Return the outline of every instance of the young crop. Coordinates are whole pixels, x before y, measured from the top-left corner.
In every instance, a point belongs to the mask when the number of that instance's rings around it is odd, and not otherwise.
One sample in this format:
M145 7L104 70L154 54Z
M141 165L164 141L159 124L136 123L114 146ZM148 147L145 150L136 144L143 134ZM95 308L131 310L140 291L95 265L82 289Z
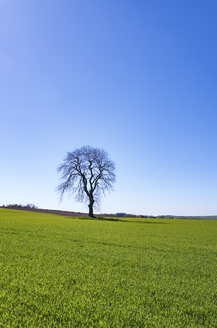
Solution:
M105 327L142 327L208 327L212 328L217 326L215 297L216 275L217 270L215 242L217 221L158 219L126 219L122 221L84 220L47 214L1 209L0 217L0 327Z

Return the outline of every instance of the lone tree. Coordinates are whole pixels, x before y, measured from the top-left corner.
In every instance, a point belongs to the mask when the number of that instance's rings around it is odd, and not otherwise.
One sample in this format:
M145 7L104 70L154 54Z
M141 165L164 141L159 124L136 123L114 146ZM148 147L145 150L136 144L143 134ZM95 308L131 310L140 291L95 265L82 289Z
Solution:
M95 204L99 205L102 194L112 189L112 186L116 179L115 172L115 165L109 158L108 154L103 150L89 146L85 146L68 153L64 160L57 169L61 174L61 182L57 189L61 194L61 198L65 192L70 192L75 195L77 201L84 202L88 202L89 212L89 217L94 217L93 212L94 203Z

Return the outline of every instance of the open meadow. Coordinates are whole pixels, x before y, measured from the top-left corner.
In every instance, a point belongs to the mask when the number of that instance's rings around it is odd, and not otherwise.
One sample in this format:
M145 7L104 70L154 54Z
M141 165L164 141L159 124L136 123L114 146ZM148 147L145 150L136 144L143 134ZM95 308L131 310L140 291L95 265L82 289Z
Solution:
M90 219L79 219L55 215L14 210L0 209L0 327L106 327L186 327L217 327L216 302L217 269L216 254L217 221L160 219L121 219L117 221Z

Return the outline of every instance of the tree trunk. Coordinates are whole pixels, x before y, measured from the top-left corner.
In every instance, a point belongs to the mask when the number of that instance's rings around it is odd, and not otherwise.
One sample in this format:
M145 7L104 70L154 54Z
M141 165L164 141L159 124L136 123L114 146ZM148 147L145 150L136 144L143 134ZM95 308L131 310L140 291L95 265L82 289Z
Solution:
M89 216L93 218L94 218L93 212L93 208L94 200L92 199L90 199L90 202L88 206L89 208Z

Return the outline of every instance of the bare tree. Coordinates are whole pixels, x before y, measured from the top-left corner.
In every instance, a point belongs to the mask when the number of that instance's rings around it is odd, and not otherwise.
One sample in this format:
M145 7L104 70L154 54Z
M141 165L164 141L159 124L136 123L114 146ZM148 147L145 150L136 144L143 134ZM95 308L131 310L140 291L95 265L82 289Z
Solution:
M77 201L84 202L88 202L89 212L89 217L94 217L93 212L93 208L95 205L99 205L102 194L112 189L112 186L116 179L115 173L115 165L109 158L108 154L103 150L89 146L85 146L72 152L68 152L64 160L57 169L61 174L61 182L57 189L61 194L61 198L65 192L70 192L75 195Z

